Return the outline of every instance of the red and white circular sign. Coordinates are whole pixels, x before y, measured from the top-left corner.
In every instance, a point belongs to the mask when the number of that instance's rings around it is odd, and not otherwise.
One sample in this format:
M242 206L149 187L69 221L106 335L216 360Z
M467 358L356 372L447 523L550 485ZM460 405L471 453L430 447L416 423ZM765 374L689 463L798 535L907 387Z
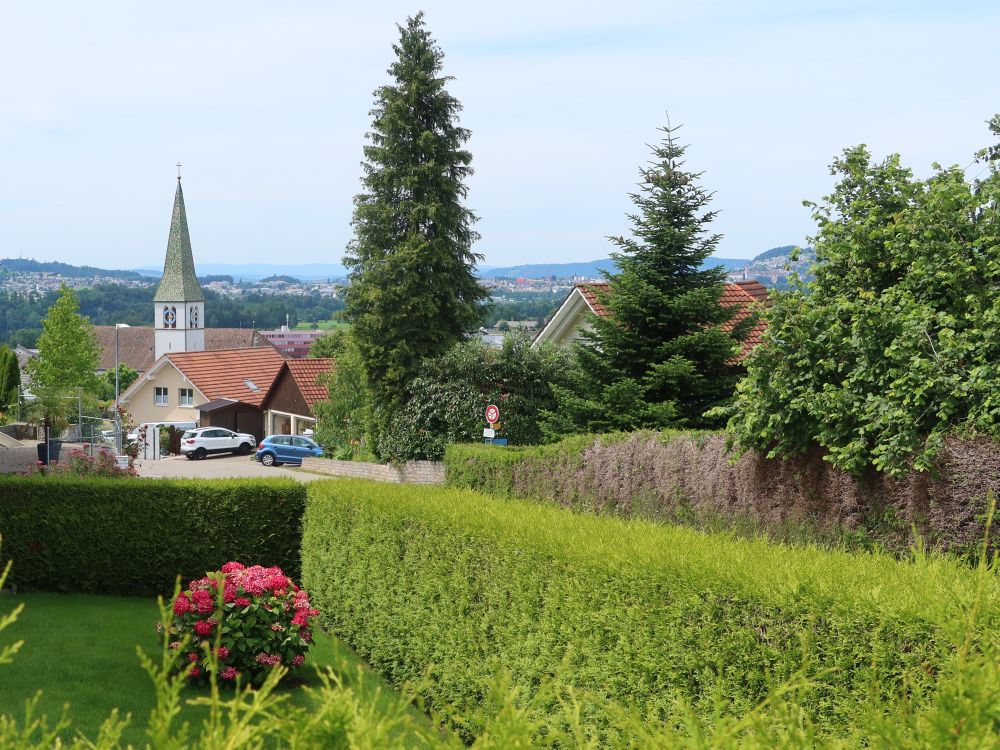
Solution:
M495 423L499 421L499 410L497 406L492 404L487 407L485 412L485 416L487 421L491 424Z

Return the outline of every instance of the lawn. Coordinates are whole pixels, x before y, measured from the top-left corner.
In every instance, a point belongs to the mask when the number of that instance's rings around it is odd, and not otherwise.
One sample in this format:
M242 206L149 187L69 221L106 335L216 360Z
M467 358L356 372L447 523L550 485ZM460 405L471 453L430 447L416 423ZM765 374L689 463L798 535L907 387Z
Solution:
M140 646L157 661L161 646L153 627L160 613L154 600L103 596L38 593L15 595L4 593L0 595L0 617L22 602L26 605L16 623L0 634L0 643L7 644L21 640L25 643L10 665L0 666L0 713L23 719L25 701L42 690L42 698L38 711L56 720L67 703L75 728L92 738L114 707L122 714L132 713L132 721L121 740L139 747L145 743L144 727L154 701L152 682L139 663L135 646ZM317 685L316 669L330 667L361 695L382 708L401 698L335 637L319 633L300 674L306 684ZM194 723L207 713L207 708L186 706L181 718ZM310 699L300 688L287 688L294 703L305 706ZM426 716L412 709L413 720L425 730L431 725ZM188 689L186 697L194 697L207 691Z

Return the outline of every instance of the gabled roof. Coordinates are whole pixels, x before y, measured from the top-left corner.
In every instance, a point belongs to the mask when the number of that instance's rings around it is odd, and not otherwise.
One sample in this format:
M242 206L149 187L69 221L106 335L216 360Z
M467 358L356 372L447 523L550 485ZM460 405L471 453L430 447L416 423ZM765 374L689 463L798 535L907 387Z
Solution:
M598 302L598 295L605 295L612 287L606 281L575 285L561 305L535 338L536 343L552 336L564 336L567 328L583 325L582 303L597 316L604 317L611 313L606 306ZM732 331L737 324L752 314L755 305L767 303L769 291L756 280L724 284L720 305L724 307L736 307L740 308L729 321L721 327L726 331ZM742 343L741 351L736 361L741 360L762 341L762 335L767 326L767 322L760 318Z
M169 235L163 274L154 296L154 302L183 302L204 301L204 295L196 276L181 184L179 175L177 185Z
M260 406L285 362L284 357L273 348L235 349L165 354L162 359L166 359L179 371L202 393L210 400L230 399L255 406Z
M331 371L334 365L334 360L329 358L301 358L286 360L285 364L290 374L303 396L310 409L319 401L326 400L328 396L327 386L319 383L317 378Z
M146 326L133 326L119 329L118 340L119 360L139 372L144 372L152 366L154 359L154 328ZM263 347L269 349L274 349L274 345L256 330L251 328L204 328L205 350L213 350ZM99 345L102 349L99 370L113 371L115 364L115 326L95 326L95 332Z

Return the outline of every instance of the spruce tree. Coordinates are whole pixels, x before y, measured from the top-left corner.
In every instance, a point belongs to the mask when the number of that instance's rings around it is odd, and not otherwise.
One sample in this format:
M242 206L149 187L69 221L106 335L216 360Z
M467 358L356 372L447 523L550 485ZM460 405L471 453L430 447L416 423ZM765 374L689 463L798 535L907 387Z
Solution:
M472 173L470 152L463 148L470 132L456 124L461 105L444 87L451 78L442 74L443 53L425 28L420 12L400 27L400 41L393 47L397 58L389 69L392 82L376 90L372 126L364 152L362 191L356 198L352 223L356 234L344 259L352 278L346 297L345 318L351 322L375 401L390 411L402 403L407 385L424 357L441 354L479 322L481 302L488 294L474 276L475 263L482 258L471 250L479 235L472 229L477 217L462 204L467 194L466 180Z
M639 191L630 196L637 210L628 216L632 226L631 236L609 237L618 250L611 253L619 272L605 275L610 287L596 295L609 314L592 318L593 328L585 334L577 353L581 365L576 388L562 392L560 418L577 430L587 431L712 425L705 411L729 402L742 369L733 361L754 320L748 317L731 331L723 330L736 310L720 306L726 271L705 263L722 237L709 229L717 212L707 209L713 195L699 186L700 174L685 170L685 146L677 143L677 129L667 124L661 142L652 148L653 160L640 170ZM550 419L550 431L567 431Z

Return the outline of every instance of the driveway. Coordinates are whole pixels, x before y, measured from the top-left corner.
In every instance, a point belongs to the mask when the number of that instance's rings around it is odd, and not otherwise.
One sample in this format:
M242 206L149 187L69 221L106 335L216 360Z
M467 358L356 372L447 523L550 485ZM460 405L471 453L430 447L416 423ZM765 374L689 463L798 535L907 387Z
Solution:
M135 465L141 477L164 478L195 478L206 479L229 478L272 478L277 477L290 478L304 483L325 477L300 470L283 467L264 467L251 456L236 456L225 454L205 457L201 460L189 460L182 456L173 456L159 460L137 460Z

